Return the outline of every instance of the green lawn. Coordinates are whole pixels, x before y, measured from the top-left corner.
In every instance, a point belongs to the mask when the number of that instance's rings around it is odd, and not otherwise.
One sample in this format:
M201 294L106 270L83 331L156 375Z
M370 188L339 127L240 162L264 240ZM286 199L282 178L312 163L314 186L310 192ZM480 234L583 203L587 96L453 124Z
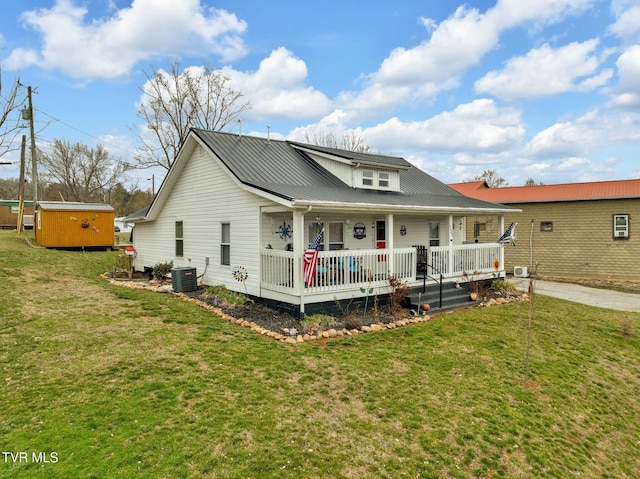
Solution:
M640 314L599 309L541 296L536 298L532 328L529 375L525 373L529 302L438 315L431 322L317 344L285 345L233 325L172 295L129 289L99 279L98 274L112 269L117 253L56 251L27 247L30 234L0 231L0 387L0 477L23 478L429 478L636 478L640 467Z

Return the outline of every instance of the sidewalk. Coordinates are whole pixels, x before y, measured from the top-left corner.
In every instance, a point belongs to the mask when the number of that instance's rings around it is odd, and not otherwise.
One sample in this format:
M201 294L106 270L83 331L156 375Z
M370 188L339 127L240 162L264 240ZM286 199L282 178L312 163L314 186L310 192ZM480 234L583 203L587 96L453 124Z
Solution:
M545 295L580 303L603 308L634 312L640 312L640 294L626 293L603 289L586 287L569 283L563 283L538 280L534 280L535 294ZM507 279L520 290L527 291L529 286L529 278L514 278Z

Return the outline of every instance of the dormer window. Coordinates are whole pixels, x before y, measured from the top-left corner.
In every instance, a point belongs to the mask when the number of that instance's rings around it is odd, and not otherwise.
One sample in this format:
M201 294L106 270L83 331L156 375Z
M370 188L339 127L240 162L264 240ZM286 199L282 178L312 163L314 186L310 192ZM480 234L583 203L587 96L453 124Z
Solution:
M373 186L374 174L375 173L371 170L363 170L362 173L363 177L362 182L363 186Z
M390 176L388 172L379 172L378 175L378 186L381 188L388 188L389 186L389 180Z

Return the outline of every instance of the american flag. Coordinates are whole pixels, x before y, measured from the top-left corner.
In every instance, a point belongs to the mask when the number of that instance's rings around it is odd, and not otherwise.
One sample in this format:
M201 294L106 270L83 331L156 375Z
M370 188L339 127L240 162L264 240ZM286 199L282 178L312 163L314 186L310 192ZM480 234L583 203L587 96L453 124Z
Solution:
M312 285L315 274L316 267L318 255L318 249L321 242L324 228L307 248L304 253L304 280L307 285Z

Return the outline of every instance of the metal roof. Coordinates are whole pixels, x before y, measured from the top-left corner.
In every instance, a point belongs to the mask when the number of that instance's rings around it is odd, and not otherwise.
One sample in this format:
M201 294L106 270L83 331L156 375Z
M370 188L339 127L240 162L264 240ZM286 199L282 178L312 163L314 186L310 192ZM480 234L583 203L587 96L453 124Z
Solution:
M38 201L38 207L43 210L54 210L77 211L114 211L113 207L107 204L89 203L78 202Z
M633 179L629 180L623 180L592 182L514 187L489 188L484 181L453 184L450 186L465 195L486 201L505 203L505 204L568 201L574 201L640 198L640 179Z
M476 210L480 209L514 211L509 207L467 197L407 162L403 158L351 152L286 141L196 129L191 130L229 170L243 184L298 204L324 204L328 206L348 203L376 207L427 208L459 210L463 209ZM383 191L350 187L310 158L302 149L308 149L339 157L400 170L400 191Z

